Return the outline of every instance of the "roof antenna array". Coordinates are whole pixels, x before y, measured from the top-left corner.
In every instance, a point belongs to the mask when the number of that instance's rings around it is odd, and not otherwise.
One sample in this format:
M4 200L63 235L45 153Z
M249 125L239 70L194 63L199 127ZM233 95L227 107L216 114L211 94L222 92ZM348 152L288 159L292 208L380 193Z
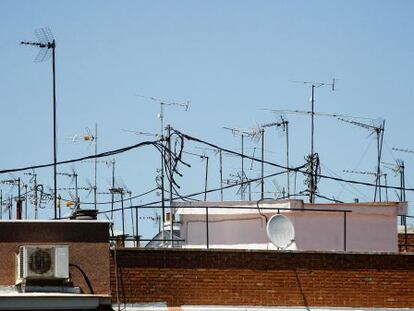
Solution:
M286 182L287 186L287 198L291 197L290 196L290 184L289 155L289 135L288 126L289 122L282 116L280 116L280 121L273 122L260 125L262 129L272 127L282 128L285 133L286 141L286 164L287 170L286 174L287 178Z
M59 208L59 215L56 213L58 212L57 207L57 132L56 109L56 93L55 54L56 43L51 31L48 27L35 30L35 34L38 40L37 42L23 41L19 42L23 45L26 45L38 47L40 50L35 59L35 62L41 62L49 59L52 55L53 98L53 160L54 182L54 218L56 219L61 217Z
M236 128L224 127L222 128L229 131L235 136L240 136L241 138L241 168L240 181L242 184L247 180L244 168L244 138L247 137L254 141L259 141L257 140L263 139L263 130L261 129L254 128L248 129ZM241 192L240 190L241 200L245 199L244 198L244 190L243 188Z
M190 106L190 101L180 102L166 100L154 97L150 97L141 95L136 95L138 96L155 102L160 105L160 111L158 117L160 120L160 138L162 141L162 143L165 143L164 129L164 106L174 106L183 108L187 112ZM161 186L161 194L162 216L162 223L165 224L165 198L164 165L164 150L163 150L160 157L161 159L160 168L161 178L160 176ZM171 184L170 187L171 189Z
M310 173L308 186L309 196L309 203L315 203L315 195L317 187L317 177L315 173L314 164L316 155L314 151L314 121L315 111L314 107L315 103L315 88L319 88L325 86L331 86L331 91L335 91L335 87L336 79L334 78L331 83L324 82L308 81L292 81L290 82L303 84L307 86L311 87L311 99L310 97L311 105L311 151L308 157L309 161L309 171Z
M380 203L381 201L381 161L383 142L384 133L385 125L385 120L383 120L379 126L373 125L346 119L337 117L337 119L344 122L363 128L371 132L371 134L375 133L377 142L377 162L376 183L374 197L374 202L376 202L377 194L378 192L378 196Z

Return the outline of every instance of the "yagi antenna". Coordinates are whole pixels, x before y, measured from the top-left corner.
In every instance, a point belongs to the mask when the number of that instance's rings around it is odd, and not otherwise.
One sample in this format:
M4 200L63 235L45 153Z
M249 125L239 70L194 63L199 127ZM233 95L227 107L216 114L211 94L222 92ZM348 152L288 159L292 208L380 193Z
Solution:
M38 47L40 50L38 54L35 59L36 62L46 61L45 60L52 56L52 70L53 92L53 161L54 183L54 218L57 219L58 218L57 199L57 137L57 129L56 106L56 89L55 60L55 53L56 43L52 33L49 28L41 28L34 31L38 40L37 42L25 41L19 42L23 45L26 45ZM60 217L60 210L59 208L59 219Z
M337 79L333 77L331 82L326 82L308 81L304 81L292 80L291 82L293 83L304 84L308 86L313 86L317 88L324 86L329 86L331 87L331 91L335 91L335 87Z
M335 89L335 85L336 79L332 79L332 83L312 81L292 81L290 82L302 84L311 87L311 96L310 100L311 104L311 146L310 155L307 157L311 160L310 165L309 171L310 171L308 193L309 191L309 203L315 203L315 197L317 186L317 178L314 173L313 161L317 156L314 150L314 131L315 125L314 127L315 107L315 89L324 86L331 86L331 90L334 91Z

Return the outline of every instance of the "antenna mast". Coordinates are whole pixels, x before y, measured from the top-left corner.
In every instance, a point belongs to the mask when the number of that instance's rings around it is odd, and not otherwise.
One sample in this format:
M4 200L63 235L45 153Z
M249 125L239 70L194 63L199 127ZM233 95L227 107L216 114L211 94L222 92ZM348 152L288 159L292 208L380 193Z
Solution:
M281 121L264 124L260 125L261 128L274 127L274 126L278 127L282 127L286 135L286 159L287 175L286 173L287 181L286 179L287 187L287 198L291 197L290 196L290 183L289 156L289 140L288 123L290 123L281 116L280 117Z
M56 108L56 86L55 53L56 43L54 38L49 28L41 28L34 31L39 42L20 41L21 45L28 45L38 47L40 50L38 54L35 59L35 62L41 62L47 60L52 55L53 98L53 159L54 181L54 218L56 219L61 217L61 213L59 208L59 215L57 215L57 131Z
M190 101L180 102L170 101L154 97L149 97L141 95L138 95L139 97L151 100L159 104L160 106L160 112L158 116L160 120L160 137L163 145L167 142L165 140L164 129L164 106L174 106L184 108L185 111L188 111L190 105ZM162 219L163 227L165 222L165 189L164 156L164 149L161 152L161 170L160 168L161 176L161 193Z
M315 107L314 109L315 103L315 89L324 86L331 86L331 91L335 91L335 85L336 79L332 79L332 83L319 82L311 81L293 81L291 82L303 84L311 87L311 150L309 157L308 155L310 177L308 185L309 197L309 203L315 203L315 195L317 188L317 177L315 173L315 163L319 162L318 156L314 151L314 125Z
M381 160L382 152L383 140L385 125L385 120L383 120L380 126L376 126L355 121L342 118L336 118L339 120L348 123L352 124L359 127L364 128L376 134L377 146L377 162L376 183L374 197L374 202L376 202L377 192L378 194L379 200L381 203L381 178L380 180L381 174Z

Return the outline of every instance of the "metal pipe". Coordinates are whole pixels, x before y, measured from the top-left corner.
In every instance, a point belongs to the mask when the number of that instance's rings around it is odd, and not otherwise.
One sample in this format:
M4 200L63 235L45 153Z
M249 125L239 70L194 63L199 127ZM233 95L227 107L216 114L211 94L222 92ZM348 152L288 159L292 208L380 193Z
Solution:
M173 179L172 162L172 158L171 151L172 153L171 144L171 127L168 123L167 128L168 141L167 139L168 144L168 148L169 152L168 155L169 175L170 173L169 182L169 195L170 215L170 230L171 248L173 248L174 244L174 234L173 230L174 220L174 211L172 206L173 198Z
M39 203L37 191L38 191L37 186L37 176L38 175L34 174L34 183L35 199L35 219L39 218L38 217L38 211Z
M310 165L310 175L309 196L309 201L310 203L314 203L314 191L315 187L314 182L314 171L313 166L314 146L314 91L315 85L312 84L311 89L311 144Z
M244 136L242 133L241 138L241 155L242 153L241 166L242 174L241 179L243 183L244 179L244 148ZM245 199L244 198L244 195L243 190L240 191L241 195L241 200Z
M113 159L112 162L112 189L116 188L115 187L115 159ZM115 192L111 191L111 220L113 220L114 200L114 193Z
M344 227L344 251L346 251L347 247L347 212L344 211L343 213Z
M98 137L98 126L96 122L95 124L94 145L95 149L94 170L94 209L97 210L97 158L96 156L98 152L98 147L97 143Z
M288 125L288 121L284 121L286 133L286 158L287 176L287 196L289 199L290 195L290 178L289 161L289 140Z
M208 179L208 173L209 157L207 156L205 156L206 161L205 174L205 179L204 196L204 201L208 200L207 199L207 195Z
M56 81L55 58L55 40L53 40L52 45L52 63L53 85L53 156L54 186L54 218L56 219L61 217L61 213L59 208L59 217L57 214L57 131L56 108Z
M120 192L121 198L121 203L122 219L122 237L123 247L125 247L125 228L124 211L124 207L123 192L123 188Z
M21 183L20 176L17 180L18 186L18 194L16 202L16 219L21 220L22 218L22 212L21 195Z
M208 250L209 246L209 219L208 206L206 206L206 247Z
M25 183L24 187L25 189L25 217L23 218L28 219L28 201L27 203L28 199L28 187Z
M220 148L219 152L220 166L220 187L221 201L223 201L223 196L224 198L223 191L223 173L222 164L223 166L222 161L222 151Z
M265 143L264 138L265 140L265 131L262 127L261 132L261 170L261 198L263 201L264 197L264 159Z

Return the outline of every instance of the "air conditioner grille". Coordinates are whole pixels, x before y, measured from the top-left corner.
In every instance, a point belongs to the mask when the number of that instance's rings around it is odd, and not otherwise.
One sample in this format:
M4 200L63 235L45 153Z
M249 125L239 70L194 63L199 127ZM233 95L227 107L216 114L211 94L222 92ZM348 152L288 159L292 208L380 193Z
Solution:
M28 266L31 271L37 274L44 274L51 270L52 266L52 249L36 248L30 255L28 259L29 259Z
M18 269L19 274L19 278L22 279L24 276L24 255L23 251L20 251L19 256L19 271Z

